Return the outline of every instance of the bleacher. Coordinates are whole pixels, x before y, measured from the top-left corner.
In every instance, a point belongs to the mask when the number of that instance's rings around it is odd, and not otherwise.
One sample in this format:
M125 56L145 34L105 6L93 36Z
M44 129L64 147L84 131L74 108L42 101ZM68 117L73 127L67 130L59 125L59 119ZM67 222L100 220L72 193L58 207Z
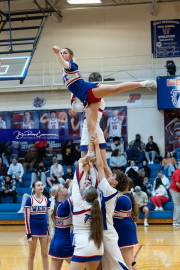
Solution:
M17 212L21 207L21 203L23 194L26 193L31 194L31 187L30 189L31 177L30 168L28 168L27 173L23 175L22 187L19 187L19 185L17 182L17 190L18 194L17 201L16 203L12 203L12 197L2 198L2 202L0 205L0 224L24 224L24 214L18 214ZM172 223L173 213L173 202L171 202L171 198L170 196L170 201L163 205L163 207L165 211L153 211L154 207L152 203L148 201L148 206L150 211L148 223ZM151 173L149 179L152 185L154 180L157 175L157 170L162 168L160 164L149 164L151 165L147 165L151 168ZM144 214L140 212L140 223L142 223L144 218ZM66 175L67 171L67 166L63 166L64 172ZM163 174L167 176L167 171L163 171ZM108 162L109 164L109 159ZM45 188L48 189L50 188Z

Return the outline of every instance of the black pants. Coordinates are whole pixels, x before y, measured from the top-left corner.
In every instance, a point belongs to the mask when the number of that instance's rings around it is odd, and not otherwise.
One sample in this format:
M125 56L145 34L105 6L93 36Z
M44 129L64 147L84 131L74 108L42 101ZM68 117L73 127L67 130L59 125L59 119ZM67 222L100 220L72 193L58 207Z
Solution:
M130 178L133 179L137 176L137 173L134 169L130 168L127 173Z
M6 197L10 196L13 197L13 203L16 203L17 197L17 193L14 189L12 192L4 193L6 192L2 191L0 193L0 204L1 202L1 197Z
M119 170L125 173L126 168L123 166L119 168L117 167L113 167L111 168L112 172L114 170Z
M44 156L45 157L46 150L45 146L41 147L38 147L38 155L37 162L40 160L44 161L43 160Z

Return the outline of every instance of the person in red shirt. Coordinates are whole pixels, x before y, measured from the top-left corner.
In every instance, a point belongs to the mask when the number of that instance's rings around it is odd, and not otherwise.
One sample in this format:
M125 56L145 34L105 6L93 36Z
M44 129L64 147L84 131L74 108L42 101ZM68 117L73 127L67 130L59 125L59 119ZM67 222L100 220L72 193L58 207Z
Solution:
M43 159L45 156L46 152L46 148L47 142L45 141L35 141L34 147L35 146L37 148L38 154L37 160L43 160Z
M180 164L173 174L171 179L170 192L171 193L174 205L173 220L173 226L180 226Z
M177 137L177 142L176 140L173 144L173 152L171 152L171 156L175 156L176 157L176 161L180 160L180 136Z

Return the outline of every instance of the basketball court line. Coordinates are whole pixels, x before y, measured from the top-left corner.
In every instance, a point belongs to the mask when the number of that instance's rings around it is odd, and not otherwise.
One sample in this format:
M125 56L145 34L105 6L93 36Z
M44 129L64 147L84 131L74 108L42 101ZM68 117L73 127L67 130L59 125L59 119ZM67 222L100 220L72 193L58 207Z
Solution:
M140 246L137 251L134 257L134 261L135 260L141 250L143 246L144 245L140 245Z

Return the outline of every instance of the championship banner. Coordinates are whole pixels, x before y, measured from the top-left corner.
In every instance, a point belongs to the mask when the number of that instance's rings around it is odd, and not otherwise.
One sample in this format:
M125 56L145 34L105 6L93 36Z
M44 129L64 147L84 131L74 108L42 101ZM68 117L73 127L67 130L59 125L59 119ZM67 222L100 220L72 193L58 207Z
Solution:
M80 144L80 140L82 132L83 120L83 113L79 112L75 112L71 109L60 109L54 110L42 110L24 111L4 112L0 112L0 141L19 141L21 146L21 151L23 155L29 150L31 144L37 141L45 141L53 146L54 150L59 153L62 145L65 141L69 140L76 144ZM106 136L108 146L108 150L110 150L110 146L113 141L113 137L117 136L121 138L121 142L126 149L127 143L127 107L111 107L105 109L102 117L100 125L105 133L105 138Z
M152 53L154 58L160 58L179 57L180 55L180 22L179 18L174 20L165 20L151 21L151 35Z
M165 151L169 151L172 152L173 150L173 145L177 140L177 138L180 134L180 110L176 110L178 109L174 110L165 110L164 112L164 116L165 134Z
M157 88L158 108L159 110L164 109L169 109L180 108L180 77L166 76L168 77L158 77L157 80Z

